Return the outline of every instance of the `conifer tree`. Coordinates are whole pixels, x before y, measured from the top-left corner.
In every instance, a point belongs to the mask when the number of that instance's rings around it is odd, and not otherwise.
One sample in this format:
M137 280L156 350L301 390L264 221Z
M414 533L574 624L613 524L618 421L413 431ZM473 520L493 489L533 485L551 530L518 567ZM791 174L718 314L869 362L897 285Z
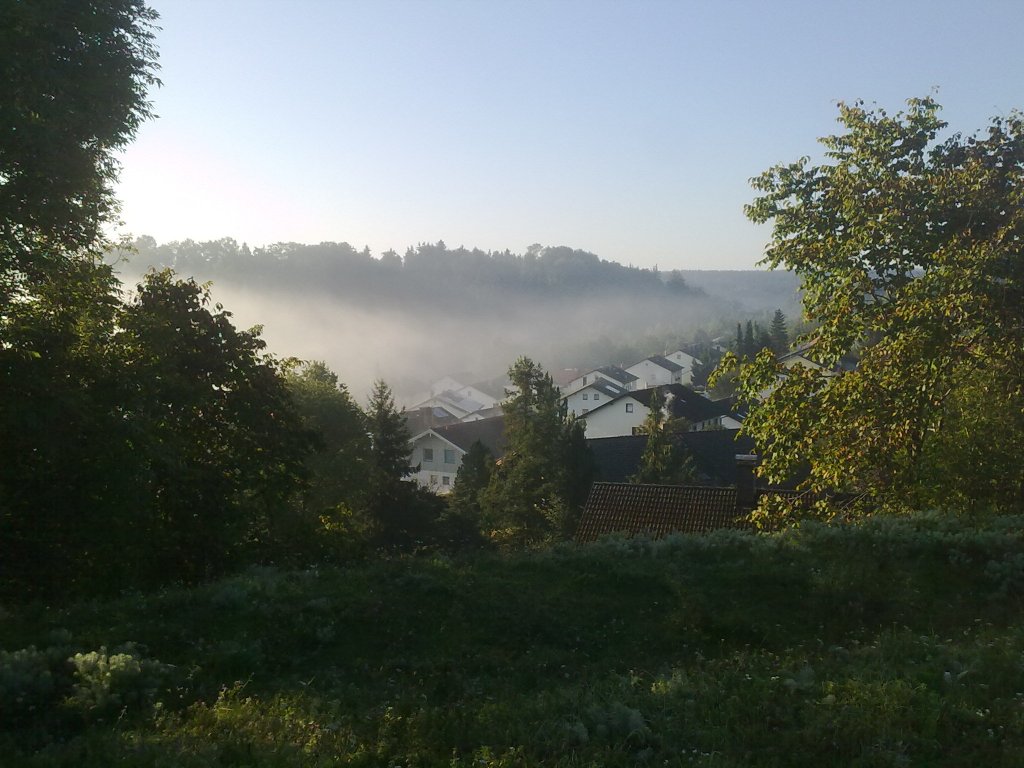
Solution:
M771 347L777 356L785 355L789 348L789 337L786 318L781 309L776 309L770 328Z
M647 440L638 471L629 482L645 484L684 484L693 480L694 472L691 458L673 441L673 435L686 426L670 416L669 404L661 387L653 391L649 406L649 412L641 429Z
M383 380L377 380L372 389L366 414L370 446L367 462L367 488L364 509L377 544L387 547L402 547L411 544L414 532L422 527L415 518L415 485L405 479L415 470L409 464L409 434L404 415L396 406L391 389Z
M580 489L584 484L589 488L592 464L588 473L586 457L588 453L577 424L568 418L561 396L550 375L529 358L522 357L509 369L512 388L503 407L505 415L506 453L492 475L488 487L481 497L485 524L499 541L512 546L536 543L554 535L571 533L572 522L586 492Z

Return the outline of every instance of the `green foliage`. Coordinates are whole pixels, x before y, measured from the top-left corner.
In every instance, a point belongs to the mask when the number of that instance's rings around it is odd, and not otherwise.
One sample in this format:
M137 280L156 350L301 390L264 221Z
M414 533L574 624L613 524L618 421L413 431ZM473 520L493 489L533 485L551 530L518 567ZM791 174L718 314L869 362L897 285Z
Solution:
M141 123L152 115L145 91L158 83L153 34L156 13L139 0L68 2L64 0L39 0L35 2L5 2L0 13L0 121L6 134L0 150L0 302L5 307L14 294L33 291L57 270L76 260L78 251L91 248L102 239L100 228L114 213L112 189L119 167L115 155L131 141Z
M374 386L365 416L370 444L366 465L366 489L360 508L370 524L372 542L377 546L390 549L409 549L423 546L433 541L436 521L444 509L444 502L430 492L420 488L412 481L406 479L415 469L409 465L409 435L404 414L397 409L390 387L379 379Z
M790 339L785 315L781 309L777 309L774 315L770 326L769 333L771 340L771 347L777 356L785 355L789 350Z
M305 461L311 479L304 495L307 508L314 514L332 516L340 509L354 508L361 493L365 492L366 461L370 444L367 433L365 416L333 371L322 361L305 362L286 373L285 378L291 396L306 428L315 433L319 441L317 448Z
M447 498L448 508L442 517L441 524L442 528L441 537L450 547L458 549L478 547L485 542L482 536L483 516L480 497L489 485L494 466L494 459L489 450L478 440L474 442L464 456L458 471L452 491Z
M250 556L288 557L308 533L301 528L313 522L298 520L286 513L302 481L302 463L310 448L310 435L304 430L274 358L266 354L258 330L238 331L220 305L213 306L209 288L164 272L149 274L121 315L116 345L123 363L124 407L137 435L134 449L141 464L152 522L150 533L159 543L152 565L190 581L223 571Z
M692 459L673 439L674 434L686 430L688 425L682 420L673 418L663 390L657 387L653 392L649 405L649 413L641 428L642 434L646 435L647 439L637 473L630 478L630 482L652 484L684 484L693 482L695 475Z
M568 417L561 396L550 375L530 359L523 356L510 368L508 373L512 389L502 407L505 415L506 453L492 474L487 489L481 495L484 524L496 541L508 547L535 544L554 536L571 536L594 472L593 463L582 437L582 425Z
M399 557L336 568L296 571L260 568L205 586L9 615L0 627L0 647L8 649L0 658L0 684L16 676L35 698L16 720L0 718L5 762L15 765L297 765L579 765L696 764L729 766L970 765L1016 766L1024 757L1021 596L1003 585L1018 583L1024 544L1021 518L993 518L976 525L935 514L880 518L849 527L814 524L770 536L732 530L656 541L611 539L584 548L565 544L545 551L455 559ZM110 703L85 713L70 704L84 685L86 701ZM118 648L129 635L149 649ZM69 660L81 656L84 678Z
M1023 231L1024 122L1019 114L994 119L984 135L936 140L944 124L938 117L939 106L928 98L909 100L907 111L892 115L857 104L839 106L843 134L822 139L829 163L813 167L807 158L771 169L752 182L763 195L746 209L754 222L773 222L773 239L764 259L771 268L785 267L801 277L806 318L814 327L801 338L824 368L780 370L768 354L741 368L737 387L754 409L743 427L764 450L763 473L776 482L800 464L810 468L806 488L864 491L919 503L956 505L969 493L981 507L994 502L1005 509L1019 508L1024 481L1024 465L999 458L1013 453L1024 435L1024 382L1018 352L1024 345L1024 277L1019 244ZM861 358L856 371L833 371L841 356L857 352Z

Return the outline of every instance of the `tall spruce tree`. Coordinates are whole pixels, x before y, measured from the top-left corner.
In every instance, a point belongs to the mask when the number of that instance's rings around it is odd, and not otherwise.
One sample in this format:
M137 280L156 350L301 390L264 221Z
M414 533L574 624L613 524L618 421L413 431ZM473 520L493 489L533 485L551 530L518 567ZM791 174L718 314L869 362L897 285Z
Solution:
M771 347L777 356L785 355L789 348L789 336L786 318L780 307L775 312L770 327L770 331Z
M533 544L549 538L569 534L585 493L582 487L592 476L592 465L587 462L588 451L578 431L580 427L568 417L559 391L549 374L529 358L521 357L509 370L511 385L503 410L505 415L506 453L492 475L487 489L481 496L485 524L498 542L513 546Z
M683 484L693 481L695 475L691 457L673 440L674 435L685 429L686 425L680 421L671 417L669 403L661 387L655 389L650 400L648 414L641 428L642 432L647 438L638 472L630 478L630 482L646 484Z
M411 508L413 484L405 479L415 470L409 463L409 434L404 415L396 406L391 388L382 380L377 380L373 386L365 416L370 443L367 465L367 488L363 508L373 532L375 543L386 547L405 546L411 543L410 537L417 526L414 520L415 510Z

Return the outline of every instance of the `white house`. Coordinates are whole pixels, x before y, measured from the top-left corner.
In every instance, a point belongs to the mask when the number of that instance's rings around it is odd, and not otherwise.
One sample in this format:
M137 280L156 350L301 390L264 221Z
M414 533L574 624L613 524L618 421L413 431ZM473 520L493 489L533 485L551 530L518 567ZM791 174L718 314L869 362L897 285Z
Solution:
M490 409L500 404L500 398L476 385L467 385L449 376L445 376L431 384L429 396L421 395L425 404L430 398L443 396L456 399L463 399L480 404L482 409ZM421 407L423 403L419 403L409 407L414 408Z
M587 439L638 434L649 413L649 407L655 388L649 388L625 394L588 412L584 418L586 426L585 432ZM678 384L673 384L662 387L668 409L673 418L686 420L689 424L689 431L702 431L723 429L738 423L738 418L732 413L729 402L712 402L688 387Z
M665 358L679 365L682 369L679 383L686 385L692 384L694 366L702 362L693 356L681 350L678 350L669 354L665 355Z
M444 495L451 491L463 458L475 442L479 442L487 448L496 460L504 454L504 417L498 417L434 427L423 431L410 439L410 465L417 468L412 477L419 485Z
M585 415L590 411L601 406L610 401L627 393L627 389L621 385L615 384L605 379L597 379L563 398L567 408L568 413L578 416Z
M572 380L562 391L570 395L588 385L600 380L606 381L612 384L630 391L637 388L637 377L617 366L607 365L590 371Z
M661 355L654 355L629 367L625 370L637 378L636 386L637 390L666 385L681 383L683 367Z

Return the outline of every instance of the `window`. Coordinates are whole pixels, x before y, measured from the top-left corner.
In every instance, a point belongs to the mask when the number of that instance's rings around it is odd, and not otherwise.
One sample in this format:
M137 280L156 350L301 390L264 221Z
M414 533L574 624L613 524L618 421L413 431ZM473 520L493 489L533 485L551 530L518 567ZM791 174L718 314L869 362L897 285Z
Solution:
M433 448L423 448L423 461L430 462L434 461L433 452Z
M444 449L444 464L454 464L456 460L455 457L455 453L454 449Z
M433 485L437 485L438 481L438 476L433 474L431 475L430 476L430 484Z
M585 392L582 396L582 400L586 400L585 401L589 399L589 395L586 393Z
M599 393L595 393L593 399L594 401L598 401L600 398L600 397Z
M583 408L582 410L582 414L586 415L589 411L589 409L587 408Z
M584 375L586 376L583 376L582 382L584 385L587 384L588 380L588 376Z
M442 479L442 486L450 486L450 477L448 476L442 476L441 481Z
M626 403L625 405L625 409L626 413L633 413L633 403Z

